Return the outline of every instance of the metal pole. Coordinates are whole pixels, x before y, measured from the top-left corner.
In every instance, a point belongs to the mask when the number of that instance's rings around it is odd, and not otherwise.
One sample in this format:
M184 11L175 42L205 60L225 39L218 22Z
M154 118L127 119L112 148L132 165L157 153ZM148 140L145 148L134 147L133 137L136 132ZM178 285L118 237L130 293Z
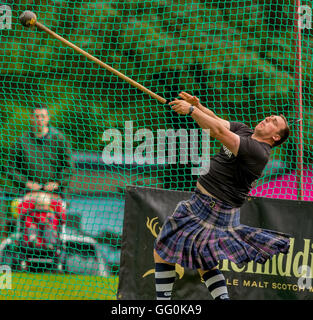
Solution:
M295 15L295 23L294 27L296 56L295 69L295 114L299 116L299 120L296 122L295 133L295 141L298 148L297 159L297 174L296 172L297 180L297 190L298 200L303 200L304 191L303 174L303 103L302 80L302 68L301 64L302 60L302 39L300 21L300 12L301 0L296 0Z

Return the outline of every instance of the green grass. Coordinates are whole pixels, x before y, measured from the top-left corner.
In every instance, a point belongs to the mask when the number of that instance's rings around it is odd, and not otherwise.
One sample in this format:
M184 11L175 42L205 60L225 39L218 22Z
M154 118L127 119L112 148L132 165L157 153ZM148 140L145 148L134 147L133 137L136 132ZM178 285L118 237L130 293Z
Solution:
M65 275L41 273L42 274L24 273L12 273L12 289L0 289L0 300L66 300L115 300L118 283L118 277L104 277L75 275Z

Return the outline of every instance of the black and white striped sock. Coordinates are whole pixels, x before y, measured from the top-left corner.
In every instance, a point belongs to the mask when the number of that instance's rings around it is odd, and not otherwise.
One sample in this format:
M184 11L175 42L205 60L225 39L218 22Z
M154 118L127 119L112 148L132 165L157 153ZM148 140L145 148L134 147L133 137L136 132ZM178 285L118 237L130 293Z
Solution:
M155 266L155 280L156 290L157 300L171 300L172 291L176 276L175 265L174 266L164 263L156 263Z
M204 273L202 277L204 281L206 286L208 289L214 300L229 300L228 292L226 282L224 277L222 273L217 269L214 269Z

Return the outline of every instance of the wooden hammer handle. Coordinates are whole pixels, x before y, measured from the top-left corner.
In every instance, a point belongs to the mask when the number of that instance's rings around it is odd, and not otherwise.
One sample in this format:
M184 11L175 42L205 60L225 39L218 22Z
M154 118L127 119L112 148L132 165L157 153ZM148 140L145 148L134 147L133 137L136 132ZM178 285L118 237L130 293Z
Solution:
M126 81L133 86L146 93L160 102L160 103L165 104L167 103L167 100L148 89L137 82L118 71L90 54L62 37L51 30L42 24L40 22L36 21L35 25L40 29L51 35L53 37L61 41L65 45L70 47L80 54L82 54L90 60L96 63L110 72L114 74L120 78Z

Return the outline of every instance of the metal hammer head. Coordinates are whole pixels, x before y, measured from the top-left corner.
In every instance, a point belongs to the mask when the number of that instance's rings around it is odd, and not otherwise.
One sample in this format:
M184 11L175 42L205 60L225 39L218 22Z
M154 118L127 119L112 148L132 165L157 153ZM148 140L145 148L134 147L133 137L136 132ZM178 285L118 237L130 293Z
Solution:
M19 20L23 26L28 27L30 27L36 24L37 18L36 14L31 11L25 11L20 15Z

